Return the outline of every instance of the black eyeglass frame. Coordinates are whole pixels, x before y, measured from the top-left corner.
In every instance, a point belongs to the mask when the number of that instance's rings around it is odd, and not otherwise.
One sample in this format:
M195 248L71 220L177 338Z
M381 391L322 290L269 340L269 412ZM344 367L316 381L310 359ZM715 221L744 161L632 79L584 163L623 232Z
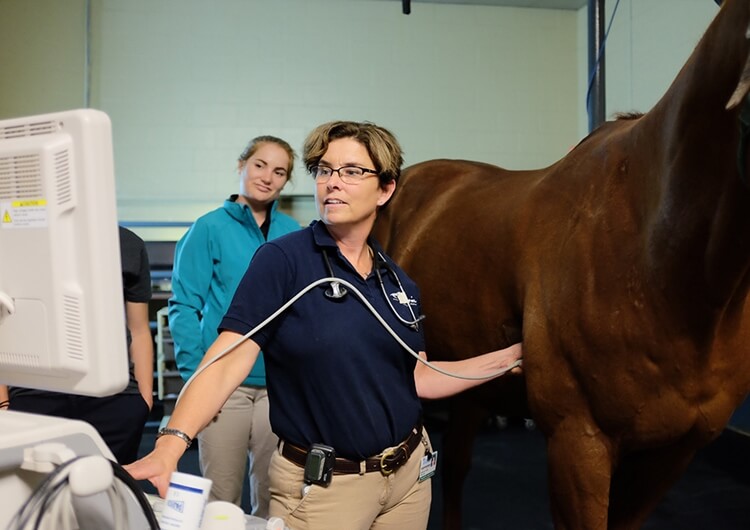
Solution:
M327 182L332 176L334 172L338 173L339 177L344 183L351 184L355 184L360 182L366 178L365 174L372 174L379 177L379 172L375 170L354 165L348 165L337 168L332 168L328 166L320 165L315 165L308 169L310 173L316 181ZM341 171L346 169L359 169L363 174L358 176L346 175L347 176L342 175ZM331 172L327 175L322 175L318 173L320 169L324 169Z

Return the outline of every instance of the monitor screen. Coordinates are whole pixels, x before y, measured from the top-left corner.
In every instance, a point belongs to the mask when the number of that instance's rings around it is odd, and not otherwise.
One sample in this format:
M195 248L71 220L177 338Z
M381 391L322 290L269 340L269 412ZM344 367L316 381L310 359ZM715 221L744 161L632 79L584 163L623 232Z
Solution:
M128 365L117 219L111 124L105 113L90 108L0 121L0 384L95 396L111 395L122 390L128 382Z

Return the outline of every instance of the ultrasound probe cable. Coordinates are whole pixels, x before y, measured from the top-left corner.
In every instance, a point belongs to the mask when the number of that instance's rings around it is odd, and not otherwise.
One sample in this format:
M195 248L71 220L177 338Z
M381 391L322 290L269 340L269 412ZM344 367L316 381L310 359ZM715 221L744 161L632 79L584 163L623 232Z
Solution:
M213 357L205 364L197 369L187 381L181 390L176 402L178 403L186 388L193 382L194 378L209 366L226 355L268 324L305 294L314 288L324 283L337 282L352 290L382 325L406 351L418 361L438 372L451 377L469 380L488 380L504 374L516 367L521 366L523 360L519 359L504 369L482 376L463 375L454 373L441 368L420 357L418 353L411 349L389 325L356 287L347 281L340 278L330 277L325 277L311 283L302 289L262 322L235 342Z

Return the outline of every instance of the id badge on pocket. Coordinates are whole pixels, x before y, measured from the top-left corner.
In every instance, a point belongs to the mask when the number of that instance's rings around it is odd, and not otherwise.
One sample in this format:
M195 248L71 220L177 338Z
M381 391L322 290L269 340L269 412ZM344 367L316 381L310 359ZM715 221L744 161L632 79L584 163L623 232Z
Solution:
M428 451L422 459L420 464L419 481L423 481L431 477L435 474L437 465L438 452L434 451L430 452Z

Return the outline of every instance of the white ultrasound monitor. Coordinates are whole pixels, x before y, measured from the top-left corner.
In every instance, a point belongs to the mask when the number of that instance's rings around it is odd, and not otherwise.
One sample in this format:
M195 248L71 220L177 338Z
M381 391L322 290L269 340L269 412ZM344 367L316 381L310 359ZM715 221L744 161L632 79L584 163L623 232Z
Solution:
M94 396L112 395L122 390L128 383L128 367L112 143L111 122L105 113L90 108L0 121L0 384Z

